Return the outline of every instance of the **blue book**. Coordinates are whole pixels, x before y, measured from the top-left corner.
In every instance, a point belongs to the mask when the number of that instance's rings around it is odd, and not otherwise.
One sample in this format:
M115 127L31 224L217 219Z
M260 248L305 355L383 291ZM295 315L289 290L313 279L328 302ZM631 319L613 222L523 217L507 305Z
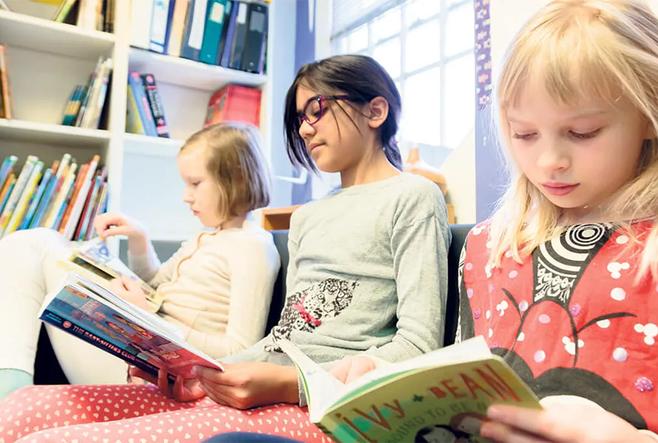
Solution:
M225 11L227 7L227 0L209 0L208 10L200 56L200 61L213 65L217 65L217 57L224 24Z
M151 17L150 40L149 49L155 52L164 53L168 45L175 0L154 0Z
M230 60L233 44L236 24L238 17L240 2L236 1L233 1L230 18L228 24L227 23L228 28L226 34L225 42L223 43L224 47L221 58L220 65L224 67L228 67Z
M234 69L241 69L243 53L245 48L249 17L249 4L242 2L237 2L238 9L230 56L228 67Z
M33 219L30 223L29 228L34 228L40 226L42 220L46 214L49 207L49 204L57 187L60 178L62 170L58 168L58 172L60 175L56 174L54 175L47 185L40 203L39 204L36 214Z
M191 0L189 6L181 50L181 57L195 61L199 61L203 42L206 19L208 0Z
M128 82L129 87L131 90L138 108L139 115L145 132L147 136L158 137L154 119L148 101L140 74L136 71L129 71Z
M40 201L43 195L52 175L52 169L47 169L35 194L27 212L20 228L18 229L27 229L31 226L31 221L35 214Z
M0 203L0 211L3 211L6 204L16 184L16 182L12 183L9 188L7 193L3 199Z
M18 159L16 156L11 155L5 159L0 170L0 188L3 186L7 178L11 172L14 166Z

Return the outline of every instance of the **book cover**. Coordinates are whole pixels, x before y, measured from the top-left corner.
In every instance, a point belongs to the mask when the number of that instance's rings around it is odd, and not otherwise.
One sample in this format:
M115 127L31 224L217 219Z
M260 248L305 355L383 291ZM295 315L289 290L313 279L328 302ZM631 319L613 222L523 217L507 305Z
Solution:
M157 137L157 134L154 119L145 93L144 88L140 74L136 71L129 71L128 80L129 88L133 95L140 119L144 128L145 134L149 136Z
M48 211L55 194L55 191L62 175L68 166L71 159L70 154L64 154L44 192L44 194L38 207L35 215L30 225L30 228L41 226L48 214Z
M249 13L248 26L242 60L241 69L248 72L259 73L261 69L261 56L263 52L263 47L266 43L266 38L268 23L268 5L254 2L249 4L248 15Z
M237 2L238 9L233 40L232 44L230 58L228 67L234 69L241 69L243 54L245 47L249 18L248 12L249 10L249 4L242 2Z
M180 55L183 36L185 29L185 25L189 7L189 0L176 0L173 15L168 44L167 43L166 53L172 56L179 57Z
M123 300L108 290L78 274L73 272L68 274L64 282L46 298L39 313L40 319L90 343L157 377L158 368L165 369L170 375L170 380L174 381L176 376L192 377L192 369L196 364L224 370L219 363L185 342L182 334L174 325Z
M225 11L228 0L209 0L206 22L202 45L200 55L200 61L208 64L217 65L217 55L224 24Z
M276 341L296 365L308 399L310 420L335 441L372 443L377 442L489 442L479 435L480 426L485 421L487 408L493 404L504 404L541 409L538 398L513 370L499 357L491 354L483 337L477 337L459 344L440 349L404 362L393 363L371 372L346 385L340 382L307 357L288 340Z
M208 0L190 0L190 4L181 49L181 57L199 62L200 53L203 41L205 26Z
M144 88L152 114L154 119L157 136L165 138L169 138L170 136L164 113L164 109L155 78L152 74L143 74L142 77Z
M151 16L153 8L153 0L136 0L131 2L131 38L130 42L131 46L145 49L149 49L151 30Z
M234 40L240 2L236 0L232 0L230 16L227 23L225 25L227 28L225 37L220 45L222 52L219 65L223 67L228 67L230 62L232 49Z

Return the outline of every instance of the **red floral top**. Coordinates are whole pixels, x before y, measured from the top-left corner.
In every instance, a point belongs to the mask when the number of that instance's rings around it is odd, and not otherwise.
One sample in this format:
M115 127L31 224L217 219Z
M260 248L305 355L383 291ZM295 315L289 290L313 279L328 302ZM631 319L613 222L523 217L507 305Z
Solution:
M474 227L469 234L460 265L461 284L460 321L461 339L483 334L493 351L504 358L541 398L552 395L576 395L595 402L641 429L658 430L658 282L646 275L637 285L634 281L639 266L641 246L629 246L629 236L612 224L586 224L569 227L557 238L541 245L521 264L516 263L509 252L504 257L500 268L489 269L488 222ZM655 221L639 221L631 226L642 243Z

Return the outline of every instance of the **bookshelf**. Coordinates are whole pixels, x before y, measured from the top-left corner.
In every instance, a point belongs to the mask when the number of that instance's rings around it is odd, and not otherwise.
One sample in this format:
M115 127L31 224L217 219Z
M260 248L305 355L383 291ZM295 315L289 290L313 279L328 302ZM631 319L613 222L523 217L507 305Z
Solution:
M21 166L28 154L38 155L43 162L51 162L68 152L84 163L98 153L107 167L110 192L109 211L122 211L138 219L149 229L153 240L180 241L187 239L201 227L182 200L183 185L177 173L176 156L185 139L202 127L211 95L229 83L260 88L263 92L261 107L261 128L266 147L265 157L271 162L273 145L282 146L282 141L272 143L274 125L280 127L280 120L275 109L283 109L282 94L272 94L273 76L272 50L277 35L276 24L285 20L284 8L277 14L275 1L269 4L268 73L264 75L248 73L155 53L131 47L130 0L116 0L114 34L85 30L72 25L50 21L55 7L44 4L7 0L14 13L0 10L0 44L8 45L9 77L13 99L14 120L0 120L0 156L17 155ZM69 96L75 85L86 83L100 56L113 58L113 72L107 98L109 109L106 128L95 130L59 125ZM165 139L125 133L127 78L129 69L152 74L157 81L172 139ZM294 32L287 30L277 34L287 46ZM292 78L281 80L285 88ZM118 241L110 246L118 249Z

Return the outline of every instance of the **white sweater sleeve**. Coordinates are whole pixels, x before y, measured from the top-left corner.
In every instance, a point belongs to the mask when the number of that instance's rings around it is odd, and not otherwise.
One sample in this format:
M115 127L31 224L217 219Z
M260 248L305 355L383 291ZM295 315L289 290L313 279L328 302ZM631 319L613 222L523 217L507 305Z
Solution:
M186 339L189 343L210 355L233 355L249 347L262 338L266 326L273 288L280 266L280 259L276 248L271 240L263 241L262 237L243 237L236 249L229 259L229 267L231 287L228 321L225 334L217 334L203 333L192 329L188 331Z
M173 254L165 263L161 263L154 249L153 245L149 241L147 252L143 255L133 255L128 252L128 262L130 269L151 286L156 288L163 283L171 281L177 265L185 255L190 253L190 247L196 244L198 237L196 237L191 240L183 243L176 253Z

